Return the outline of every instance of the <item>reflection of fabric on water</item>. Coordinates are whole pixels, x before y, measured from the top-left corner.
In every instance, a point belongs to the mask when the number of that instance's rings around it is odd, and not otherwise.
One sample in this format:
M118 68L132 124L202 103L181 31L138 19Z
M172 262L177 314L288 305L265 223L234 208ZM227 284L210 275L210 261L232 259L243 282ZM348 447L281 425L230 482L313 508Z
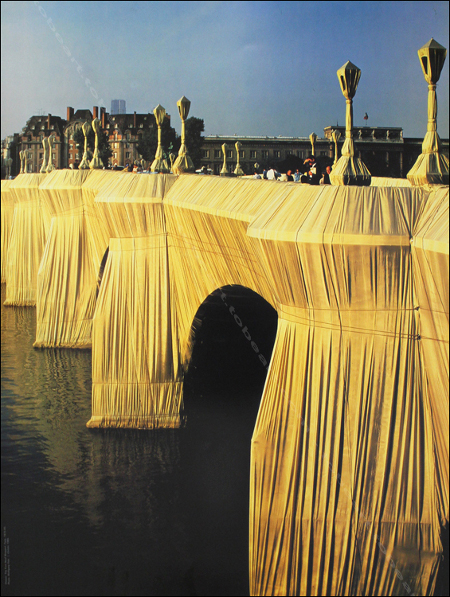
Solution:
M396 565L415 594L428 594L433 590L440 551L439 527L448 517L448 187L410 188L401 180L394 186L343 187L294 185L215 177L150 177L120 174L104 183L94 201L111 241L93 319L93 409L90 426L177 427L183 405L183 374L192 350L192 323L203 301L221 287L239 285L255 291L278 311L278 330L252 444L250 528L251 594L364 594L369 586L375 594L397 594L406 591L387 558L380 558L380 543L388 554L395 553Z

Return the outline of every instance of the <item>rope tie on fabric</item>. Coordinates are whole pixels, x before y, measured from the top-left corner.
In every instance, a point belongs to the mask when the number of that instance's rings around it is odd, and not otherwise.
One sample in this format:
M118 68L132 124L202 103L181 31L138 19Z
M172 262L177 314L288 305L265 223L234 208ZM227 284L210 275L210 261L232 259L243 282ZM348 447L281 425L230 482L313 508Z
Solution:
M148 250L158 249L166 246L167 232L162 232L142 237L118 238L110 238L109 249L110 251L125 251ZM158 244L154 244L159 237L162 241Z
M404 309L400 311L396 309L373 310L341 309L326 309L304 308L280 305L277 309L280 319L305 326L348 333L365 334L390 338L413 340L420 340L416 318L417 312L415 308Z

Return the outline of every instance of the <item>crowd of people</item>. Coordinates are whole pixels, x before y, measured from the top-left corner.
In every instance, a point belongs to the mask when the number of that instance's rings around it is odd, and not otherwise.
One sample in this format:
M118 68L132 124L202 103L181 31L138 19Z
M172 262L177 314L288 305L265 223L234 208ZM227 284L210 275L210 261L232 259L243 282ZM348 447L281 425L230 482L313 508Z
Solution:
M256 169L253 176L254 179L277 180L283 182L298 182L313 185L330 184L330 180L331 166L327 165L323 170L317 161L314 155L305 159L301 168L297 168L295 171L289 170L284 175L272 167L268 168L264 168L261 175ZM124 168L116 165L109 165L103 169L121 170L122 172L145 173L150 172L143 168L139 162L132 164L126 164ZM207 175L213 172L204 165L197 173L203 175ZM70 165L71 168L78 169L77 161L74 165Z
M297 182L314 185L326 184L330 184L330 180L331 166L327 165L323 170L313 155L305 159L302 169L297 168L294 173L289 169L286 174L282 174L272 167L264 170L261 176L255 169L254 178L258 179L277 180L284 182Z

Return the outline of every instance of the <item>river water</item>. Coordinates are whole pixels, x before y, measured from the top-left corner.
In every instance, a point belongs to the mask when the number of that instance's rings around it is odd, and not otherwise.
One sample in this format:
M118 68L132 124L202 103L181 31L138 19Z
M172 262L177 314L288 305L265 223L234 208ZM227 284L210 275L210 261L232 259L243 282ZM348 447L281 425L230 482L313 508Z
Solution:
M1 310L2 424L2 514L4 575L2 595L248 595L248 519L250 443L266 372L233 317L217 300L202 313L203 325L198 337L185 385L186 427L175 430L92 430L85 428L91 412L91 351L51 349L39 350L31 348L35 338L36 309L3 307L6 289L2 284ZM246 297L241 303L235 296L236 311L247 325L262 352L269 360L276 329L276 312Z
M186 427L175 430L92 430L85 428L91 413L91 351L51 349L33 350L36 319L35 308L4 308L5 288L2 284L1 310L2 426L2 516L4 577L1 595L60 596L171 595L248 596L248 519L250 442L265 379L266 371L238 324L217 295L198 314L203 324L198 334L185 386ZM265 358L269 361L277 326L276 312L257 296L245 291L228 299ZM448 595L448 529L443 536L445 561L441 564L435 595Z

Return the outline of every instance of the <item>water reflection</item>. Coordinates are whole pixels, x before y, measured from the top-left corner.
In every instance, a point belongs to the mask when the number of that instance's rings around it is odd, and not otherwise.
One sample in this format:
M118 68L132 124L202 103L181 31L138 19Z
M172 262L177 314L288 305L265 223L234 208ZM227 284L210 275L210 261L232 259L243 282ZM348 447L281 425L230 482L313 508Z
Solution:
M186 411L189 423L185 429L145 432L130 430L88 430L85 425L91 414L91 351L47 349L33 349L36 321L35 308L2 308L2 523L11 546L11 585L3 588L6 595L248 595L248 493L250 440L266 372L249 348L232 318L218 323L213 315L206 316L186 385ZM233 344L233 333L240 337L241 344ZM252 382L253 366L259 372ZM6 291L2 285L2 306Z

